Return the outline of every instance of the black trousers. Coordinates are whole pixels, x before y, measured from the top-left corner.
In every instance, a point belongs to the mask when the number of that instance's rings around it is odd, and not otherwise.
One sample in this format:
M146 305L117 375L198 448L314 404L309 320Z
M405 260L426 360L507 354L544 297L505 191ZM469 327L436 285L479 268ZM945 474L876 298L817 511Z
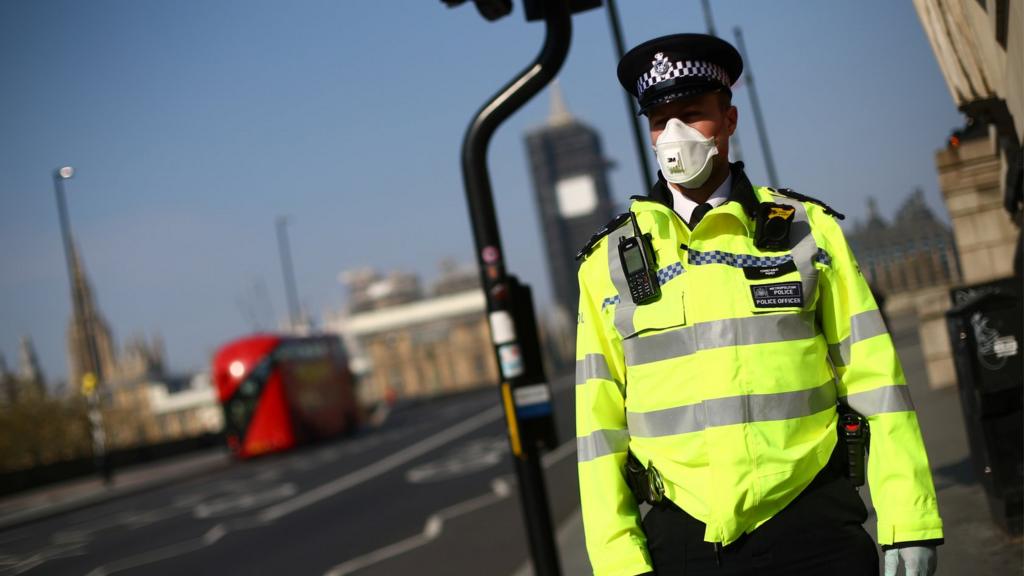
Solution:
M868 515L863 502L846 476L831 465L826 467L790 505L751 533L723 548L704 541L705 525L669 502L654 506L642 520L649 550L657 576L737 576L741 575L778 576L878 576L879 560L875 543L862 527Z

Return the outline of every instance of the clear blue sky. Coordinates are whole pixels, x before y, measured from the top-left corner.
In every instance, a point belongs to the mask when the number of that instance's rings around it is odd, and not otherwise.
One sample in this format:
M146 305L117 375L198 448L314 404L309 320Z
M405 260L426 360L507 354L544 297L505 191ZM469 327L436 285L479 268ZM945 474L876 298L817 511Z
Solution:
M67 183L71 223L100 303L119 343L135 332L163 334L171 369L203 369L216 345L251 329L238 301L257 302L261 284L270 304L263 321L277 323L287 312L274 231L275 217L288 214L300 301L316 315L345 303L339 271L362 266L418 271L429 281L444 256L472 263L472 245L459 166L461 136L476 109L537 54L544 25L524 22L519 1L513 14L495 23L486 23L469 4L449 10L439 1L297 1L7 0L0 7L0 352L13 366L20 334L32 335L48 378L66 378L65 335L71 303L51 179L52 169L71 163L78 173ZM825 200L853 218L863 215L867 194L889 212L918 185L944 219L932 155L961 122L910 2L713 1L718 33L732 41L732 27L742 27L782 184ZM574 17L574 43L559 79L571 112L601 132L606 155L616 164L610 178L618 201L643 190L627 122L606 15L602 8ZM548 116L546 91L499 129L489 156L509 269L533 284L542 308L551 300L522 135ZM705 29L699 0L618 2L627 47L658 35ZM737 90L742 150L755 183L765 177L746 90Z

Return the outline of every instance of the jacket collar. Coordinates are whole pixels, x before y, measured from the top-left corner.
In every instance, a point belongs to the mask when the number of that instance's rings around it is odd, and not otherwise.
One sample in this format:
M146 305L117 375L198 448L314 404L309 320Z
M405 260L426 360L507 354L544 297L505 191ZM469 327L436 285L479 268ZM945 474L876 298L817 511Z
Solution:
M732 183L728 202L738 202L750 219L755 219L759 201L750 182L745 173L743 162L730 163ZM662 204L671 209L674 207L671 193L668 188L668 184L659 170L657 181L646 197L634 197L634 199L651 200Z

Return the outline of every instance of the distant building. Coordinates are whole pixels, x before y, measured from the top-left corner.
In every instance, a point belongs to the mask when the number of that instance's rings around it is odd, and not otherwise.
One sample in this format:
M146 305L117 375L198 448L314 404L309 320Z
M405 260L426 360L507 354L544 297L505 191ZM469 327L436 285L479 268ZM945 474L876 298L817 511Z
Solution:
M80 294L83 305L83 326L78 325L73 315L69 322L68 333L68 354L70 390L76 394L80 391L84 373L91 372L98 375L102 386L111 387L124 382L135 381L161 374L164 370L164 348L162 339L157 335L150 343L140 335L135 335L127 341L120 355L108 324L97 304L92 288L78 254L75 250L73 254L74 272L73 289ZM88 347L85 331L90 331L97 348L99 366L94 366Z
M16 382L15 375L9 371L4 357L0 353L0 405L5 404L10 404L16 401Z
M82 300L84 321L81 326L72 318L68 329L69 393L80 395L83 375L91 371L99 376L99 391L105 430L110 450L165 442L218 430L221 425L211 411L220 409L210 387L189 377L177 377L166 374L164 344L158 335L149 341L141 335L135 335L128 339L119 354L111 331L97 304L92 288L78 254L73 252L73 287ZM96 344L99 366L94 366L86 338L88 331Z
M48 396L45 378L40 367L33 343L30 337L24 335L20 340L19 345L17 370L13 372L9 370L2 356L0 356L0 404L14 404L32 399L40 399Z
M341 282L349 288L349 310L354 313L363 312L408 303L419 299L423 296L418 277L413 274L401 272L394 272L384 277L375 270L368 267L344 272L340 275Z
M495 383L498 379L486 316L486 304L476 270L462 269L447 263L442 266L442 276L427 295L419 287L419 280L413 275L398 272L384 277L368 269L341 275L350 288L350 310L328 318L324 328L342 335L349 353L352 370L359 377L359 394L361 402L368 404L404 398L426 397Z
M18 379L21 385L22 393L29 393L44 397L46 394L46 387L45 378L41 369L35 349L30 336L22 336L19 343Z
M556 304L564 318L571 319L574 327L578 303L577 264L575 256L579 249L614 216L615 210L607 177L609 163L603 154L599 133L575 118L568 112L558 85L554 83L551 93L551 112L546 124L527 133L526 142L538 213L541 224L548 268Z
M937 218L925 202L923 191L919 189L912 193L897 211L891 222L882 217L873 198L868 200L869 212L866 222L856 224L847 237L862 273L874 289L886 296L945 285L951 285L960 279L953 235L949 227Z
M154 427L164 441L218 433L223 430L224 417L216 389L212 384L209 373L197 373L199 374L168 377L148 384L149 404L152 414Z

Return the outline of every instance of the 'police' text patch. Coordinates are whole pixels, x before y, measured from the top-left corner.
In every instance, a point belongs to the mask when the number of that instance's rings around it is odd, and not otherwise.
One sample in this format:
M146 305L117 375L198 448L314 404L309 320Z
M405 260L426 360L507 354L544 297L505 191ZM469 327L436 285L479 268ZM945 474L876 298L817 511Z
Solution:
M744 274L747 279L754 280L763 280L777 278L789 273L797 271L795 262L791 260L780 265L772 266L751 266L743 268Z
M787 282L783 283L755 285L750 286L755 308L775 308L798 307L803 306L802 287L801 282Z

